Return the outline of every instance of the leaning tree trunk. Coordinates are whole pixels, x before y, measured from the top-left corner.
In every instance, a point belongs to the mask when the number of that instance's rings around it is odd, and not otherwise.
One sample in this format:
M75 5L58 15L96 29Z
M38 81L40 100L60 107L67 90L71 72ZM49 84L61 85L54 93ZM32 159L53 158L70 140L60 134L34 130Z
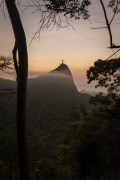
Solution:
M16 45L18 52L18 68L16 72L17 72L17 116L16 114L17 127L18 147L19 160L20 174L20 180L28 180L30 179L29 172L29 164L28 153L26 135L26 98L27 86L28 66L28 59L27 50L26 39L23 27L21 21L19 13L15 3L15 0L5 0L5 1L10 18L14 33L16 44Z

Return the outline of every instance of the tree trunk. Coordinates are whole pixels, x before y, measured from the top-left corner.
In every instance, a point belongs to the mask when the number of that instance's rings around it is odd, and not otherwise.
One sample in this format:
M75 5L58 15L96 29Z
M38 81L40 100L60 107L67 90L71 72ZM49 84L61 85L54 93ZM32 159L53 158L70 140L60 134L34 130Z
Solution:
M24 31L19 14L15 2L15 0L5 0L5 1L8 11L13 29L18 52L18 64L17 83L17 112L16 116L17 126L18 148L19 159L20 175L20 180L28 180L30 179L29 170L29 166L28 151L27 147L26 130L26 100L27 86L28 66L28 59L27 50L26 39Z

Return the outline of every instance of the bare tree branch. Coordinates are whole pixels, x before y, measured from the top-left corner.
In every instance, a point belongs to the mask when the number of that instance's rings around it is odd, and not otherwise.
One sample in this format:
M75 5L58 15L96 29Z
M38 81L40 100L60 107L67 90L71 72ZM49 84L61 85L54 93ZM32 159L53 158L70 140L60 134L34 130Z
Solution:
M100 0L101 5L103 9L104 15L106 22L107 27L108 29L110 40L110 46L112 49L113 45L113 39L110 25L107 15L106 10L104 4L102 0Z
M0 71L3 71L5 73L9 73L14 70L13 59L11 57L1 56L0 57ZM0 88L0 95L9 94L17 93L15 91L15 88Z
M3 5L4 1L5 0L2 0L0 3L0 7Z
M120 49L118 49L118 50L114 52L111 56L110 56L105 60L108 60L112 57L118 52L120 51Z
M108 27L93 27L95 28L90 28L93 29L103 29Z
M117 13L119 13L120 9L119 10L120 0L111 0L108 5L108 7L113 8L113 17L111 18L110 25L112 23Z
M43 29L46 30L50 28L52 28L50 29L56 28L56 30L60 30L58 29L63 28L69 27L68 28L72 27L74 29L72 25L71 24L71 20L73 19L78 20L81 18L85 20L87 19L88 20L90 15L89 14L88 7L91 3L90 0L68 0L55 1L43 0L31 0L27 6L26 7L26 8L30 7L29 8L33 9L33 13L37 13L41 16L40 17L38 28L36 32L33 35L32 39L30 43L31 45L32 40L38 38L40 38L40 33Z
M2 71L6 73L10 73L9 72L14 70L13 63L13 59L10 57L2 56L1 54L0 59L0 71Z
M4 4L4 0L2 0L0 3L0 8L3 15L5 17Z

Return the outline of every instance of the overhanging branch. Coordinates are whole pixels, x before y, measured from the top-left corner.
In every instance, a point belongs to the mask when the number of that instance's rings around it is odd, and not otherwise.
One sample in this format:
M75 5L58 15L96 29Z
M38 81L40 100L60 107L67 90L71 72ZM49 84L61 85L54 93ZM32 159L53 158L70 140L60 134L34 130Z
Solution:
M110 41L110 46L112 49L113 43L113 39L111 30L110 23L109 23L106 11L104 4L102 0L100 0L101 6L102 6L105 19L107 27L109 33Z

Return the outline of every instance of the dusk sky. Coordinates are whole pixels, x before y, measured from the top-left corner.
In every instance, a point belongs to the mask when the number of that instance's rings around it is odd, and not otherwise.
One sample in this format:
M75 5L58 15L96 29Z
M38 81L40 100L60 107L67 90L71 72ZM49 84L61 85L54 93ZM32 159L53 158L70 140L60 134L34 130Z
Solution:
M55 68L60 64L62 59L64 60L71 70L76 83L79 85L83 83L85 79L85 71L88 67L93 65L94 61L98 59L105 59L109 57L113 52L113 51L109 49L109 38L108 34L107 29L92 29L90 28L105 26L105 23L98 23L94 21L104 22L104 18L102 14L102 9L99 0L93 0L94 5L90 7L90 12L91 14L90 21L86 20L86 21L81 20L77 21L74 21L71 23L75 29L70 28L70 31L68 28L64 29L61 29L58 31L55 29L51 31L49 29L41 32L40 40L33 40L31 44L28 48L29 60L29 72L43 72L48 72ZM10 56L14 45L14 38L12 29L10 21L7 13L5 9L5 13L6 19L0 11L0 40L1 44L0 53L2 55ZM32 13L32 9L28 9L27 11L23 11L19 7L20 11L21 17L26 35L27 41L28 46L34 33L37 29L39 21L39 15ZM119 44L120 40L120 32L119 30L120 26L120 22L117 16L113 24L114 39L116 44ZM112 16L112 11L108 11L109 16ZM108 0L103 0L107 5ZM26 1L21 1L23 4Z

